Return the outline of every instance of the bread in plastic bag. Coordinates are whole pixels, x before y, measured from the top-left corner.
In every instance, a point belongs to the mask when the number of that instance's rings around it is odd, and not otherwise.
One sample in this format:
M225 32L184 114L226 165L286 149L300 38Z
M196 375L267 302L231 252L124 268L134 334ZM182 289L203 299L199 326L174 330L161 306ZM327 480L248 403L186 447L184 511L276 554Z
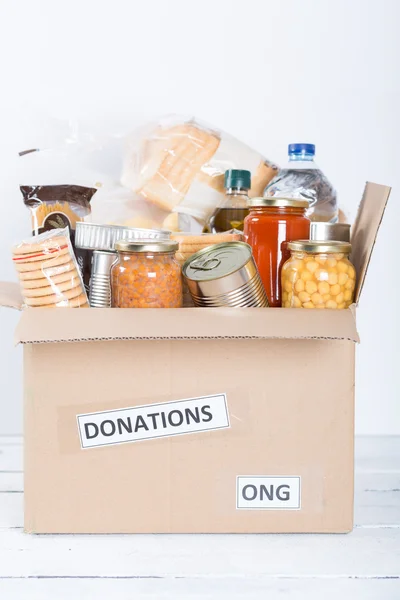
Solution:
M175 116L163 118L138 130L129 137L121 179L122 185L132 190L152 204L169 213L162 224L166 228L177 231L187 230L194 231L202 228L221 201L225 193L224 186L224 174L227 169L237 168L251 170L252 178L252 186L250 196L259 196L277 172L277 167L261 155L230 135L202 123L195 119ZM192 222L197 220L198 228ZM181 219L185 216L191 219Z
M70 240L68 227L61 229L53 229L36 236L25 239L12 248L13 260L19 279L25 307L51 308L56 307L85 308L89 306L81 275Z

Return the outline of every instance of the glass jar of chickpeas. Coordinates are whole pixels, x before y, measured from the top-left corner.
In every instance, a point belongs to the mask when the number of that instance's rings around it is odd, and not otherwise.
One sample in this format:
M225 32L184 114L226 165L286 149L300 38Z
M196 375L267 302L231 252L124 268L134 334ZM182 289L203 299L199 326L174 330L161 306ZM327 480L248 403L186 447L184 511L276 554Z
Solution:
M145 240L138 241L119 241L114 245L118 253L118 259L111 271L112 307L121 308L178 308L182 306L182 287L181 268L175 257L175 253L179 246L178 242L171 241Z
M344 309L351 305L354 299L355 281L356 276L355 269L348 257L351 250L351 244L346 242L301 240L288 243L288 247L291 253L291 258L284 263L282 270L282 307L291 308Z

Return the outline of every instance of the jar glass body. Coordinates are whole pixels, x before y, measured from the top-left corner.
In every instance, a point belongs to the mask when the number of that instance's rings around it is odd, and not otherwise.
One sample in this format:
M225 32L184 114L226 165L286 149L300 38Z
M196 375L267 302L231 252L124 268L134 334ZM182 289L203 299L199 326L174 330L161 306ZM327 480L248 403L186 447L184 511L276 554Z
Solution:
M244 225L244 234L245 240L252 248L254 257L271 307L281 307L281 268L283 264L290 256L290 252L287 247L287 242L302 239L309 239L310 220L306 217L306 209L289 207L253 207L246 218Z
M293 308L344 309L349 307L354 300L355 280L356 275L354 267L348 258L348 254L338 253L315 253L292 251L290 259L282 266L282 306L286 308Z
M112 307L121 308L178 308L182 306L182 281L180 264L176 261L174 253L124 252L119 252L117 261L114 265L111 272L112 298Z

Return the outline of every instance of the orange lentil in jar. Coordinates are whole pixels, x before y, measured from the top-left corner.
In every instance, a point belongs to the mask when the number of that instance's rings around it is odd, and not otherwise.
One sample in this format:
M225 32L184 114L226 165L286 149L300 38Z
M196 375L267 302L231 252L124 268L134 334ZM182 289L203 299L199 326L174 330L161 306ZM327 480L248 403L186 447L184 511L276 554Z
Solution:
M116 243L115 248L118 252L118 260L114 265L111 272L112 296L112 307L123 308L178 308L182 306L182 288L181 267L175 259L175 253L178 248L178 243L171 241L148 241L142 240L133 242L121 241Z

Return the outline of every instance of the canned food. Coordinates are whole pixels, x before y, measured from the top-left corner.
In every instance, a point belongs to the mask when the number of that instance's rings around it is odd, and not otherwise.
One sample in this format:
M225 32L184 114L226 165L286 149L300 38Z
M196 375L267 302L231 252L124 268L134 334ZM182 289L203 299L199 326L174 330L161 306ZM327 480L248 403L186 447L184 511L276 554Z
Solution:
M246 243L237 241L213 245L198 252L188 259L183 266L182 272L195 305L199 307L268 307L268 300L253 257L251 247Z
M350 224L344 223L313 222L312 221L310 228L310 239L318 241L337 241L350 242Z
M94 308L102 308L111 307L111 284L110 279L111 269L117 258L117 253L95 250L93 253L91 278L90 282L89 301L90 306Z
M75 242L77 260L85 285L86 289L90 296L91 283L90 285L92 269L93 252L96 250L106 252L114 252L116 242L123 239L128 240L148 239L151 240L166 240L170 238L171 232L166 230L156 229L131 228L122 226L112 225L102 225L83 222L79 222L76 227Z
M116 308L182 308L182 287L181 268L175 258L175 253L178 248L178 243L170 240L161 241L155 240L141 240L137 241L118 241L115 246L118 253L118 259L111 271L112 289L112 306Z

